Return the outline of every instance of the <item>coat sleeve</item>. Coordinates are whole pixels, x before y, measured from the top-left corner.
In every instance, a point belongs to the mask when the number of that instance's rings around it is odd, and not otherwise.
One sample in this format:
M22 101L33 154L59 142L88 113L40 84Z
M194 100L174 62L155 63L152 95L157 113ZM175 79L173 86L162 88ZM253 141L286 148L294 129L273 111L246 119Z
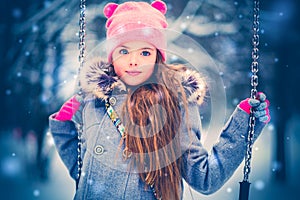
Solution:
M51 115L49 118L49 128L54 140L56 148L60 157L64 164L67 168L71 177L75 180L77 179L78 167L77 159L78 157L78 132L77 130L79 125L82 125L82 113L83 105L81 105L80 108L73 117L71 121L60 121L55 119L55 117L56 113Z
M209 153L203 146L200 141L201 133L201 123L199 111L196 105L189 108L189 120L191 128L189 132L184 128L182 137L185 137L180 141L184 141L181 145L183 149L183 165L182 176L191 187L197 191L204 194L212 194L221 188L243 161L246 150L246 136L248 133L248 123L249 115L238 108L236 108L221 132L221 133L217 142ZM257 138L265 125L257 121L256 121L254 141Z

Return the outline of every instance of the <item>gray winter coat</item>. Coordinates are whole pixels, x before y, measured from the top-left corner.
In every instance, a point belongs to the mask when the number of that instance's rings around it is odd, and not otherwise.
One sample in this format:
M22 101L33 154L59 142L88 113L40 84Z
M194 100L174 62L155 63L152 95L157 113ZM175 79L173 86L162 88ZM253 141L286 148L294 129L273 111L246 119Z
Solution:
M59 155L67 168L72 178L76 179L78 171L77 158L77 146L78 142L76 124L82 124L83 131L82 136L82 140L83 144L81 154L83 161L82 172L78 187L74 199L86 200L87 199L99 199L103 200L110 199L119 200L123 199L130 200L146 200L155 199L152 190L140 179L136 170L130 168L129 161L131 159L124 160L122 156L123 148L120 144L121 137L113 123L106 113L102 99L111 98L115 101L113 107L120 116L122 104L126 98L126 89L124 84L115 77L108 76L102 71L103 63L98 63L89 67L83 72L82 81L83 88L86 95L80 109L73 118L73 120L63 122L54 119L55 114L50 116L50 130L54 138ZM244 157L246 149L246 138L248 127L248 114L237 107L222 130L218 141L213 147L209 154L200 142L201 132L201 122L199 110L199 97L203 95L201 90L191 90L191 88L202 83L197 74L189 71L183 75L178 72L178 76L182 76L183 84L187 85L189 91L193 91L189 98L188 117L191 128L191 132L187 131L185 124L185 112L182 108L182 121L180 137L181 145L181 153L183 164L182 177L192 188L201 193L206 194L210 194L216 191L229 179L240 164ZM257 120L255 132L255 140L260 133L265 125ZM114 92L108 97L109 88L113 88ZM195 81L193 82L189 81L185 82L186 79Z

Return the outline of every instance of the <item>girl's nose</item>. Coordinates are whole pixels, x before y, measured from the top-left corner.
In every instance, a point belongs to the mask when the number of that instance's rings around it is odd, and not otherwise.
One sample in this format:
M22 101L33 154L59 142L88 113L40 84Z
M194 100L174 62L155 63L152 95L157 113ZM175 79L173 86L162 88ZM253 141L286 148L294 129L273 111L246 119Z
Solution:
M137 63L135 62L130 62L130 67L136 67L137 65Z
M136 67L138 65L137 62L137 52L132 52L131 54L129 63L130 67Z

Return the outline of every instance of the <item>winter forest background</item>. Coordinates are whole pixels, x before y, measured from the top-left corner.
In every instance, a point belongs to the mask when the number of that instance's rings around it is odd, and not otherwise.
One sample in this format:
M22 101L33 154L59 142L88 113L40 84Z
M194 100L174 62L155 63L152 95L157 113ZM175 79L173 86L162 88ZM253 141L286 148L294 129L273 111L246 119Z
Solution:
M76 90L76 79L78 67L78 36L79 0L9 0L3 0L1 4L0 20L1 40L0 52L1 56L1 76L0 81L1 103L0 112L2 113L0 135L1 150L0 155L0 181L1 199L23 199L60 200L72 199L75 189L74 184L57 155L53 142L48 132L48 116L59 108ZM250 180L251 184L250 199L260 200L269 199L297 199L297 189L299 189L300 145L300 121L298 97L299 87L297 81L300 77L299 57L300 59L299 14L300 1L296 0L260 0L260 56L259 89L267 94L271 104L270 108L272 119L254 146ZM165 0L168 6L167 15L170 29L178 33L169 36L169 43L173 53L169 58L169 62L186 62L205 74L210 90L210 97L205 101L210 109L202 111L205 131L204 144L209 148L214 143L223 124L238 102L250 95L250 84L252 0ZM102 45L105 35L105 19L102 13L102 8L109 1L89 0L87 4L87 33L86 38L88 59L102 54ZM239 181L242 181L242 164L231 179L217 193L207 196L199 194L187 186L184 199L206 199L227 200L238 199ZM110 2L121 3L125 1L115 1Z

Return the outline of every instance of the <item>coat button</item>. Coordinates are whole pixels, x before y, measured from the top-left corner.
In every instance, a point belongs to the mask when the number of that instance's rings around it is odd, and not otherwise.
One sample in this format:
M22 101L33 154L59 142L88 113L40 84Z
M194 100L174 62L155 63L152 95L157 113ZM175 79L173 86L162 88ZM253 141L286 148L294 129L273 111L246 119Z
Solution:
M96 145L94 149L94 153L98 155L100 155L104 153L104 149L103 146L99 145Z
M109 100L110 105L114 106L115 105L117 101L115 97L110 97Z

